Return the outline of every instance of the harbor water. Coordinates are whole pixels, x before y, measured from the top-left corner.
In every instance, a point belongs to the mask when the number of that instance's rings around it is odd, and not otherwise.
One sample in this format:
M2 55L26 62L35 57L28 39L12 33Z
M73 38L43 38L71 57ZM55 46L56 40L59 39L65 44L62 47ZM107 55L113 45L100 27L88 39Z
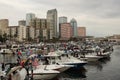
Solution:
M120 46L114 46L114 50L110 57L105 59L100 60L100 61L88 63L88 64L78 70L70 70L66 72L60 74L54 79L51 80L120 80Z

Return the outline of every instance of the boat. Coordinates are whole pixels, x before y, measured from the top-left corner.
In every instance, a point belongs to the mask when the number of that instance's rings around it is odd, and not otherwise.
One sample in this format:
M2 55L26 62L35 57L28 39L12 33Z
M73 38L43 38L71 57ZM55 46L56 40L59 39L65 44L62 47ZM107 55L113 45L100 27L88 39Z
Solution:
M57 64L59 63L55 62L55 58L54 60L53 58L59 55L53 55L49 54L51 55L45 55L43 56L44 60L42 60L38 61L38 65L36 67L40 69L45 69L56 70L60 72L61 72L65 71L70 68L74 66L69 65ZM36 56L37 55L32 54L34 55L29 56L29 58ZM48 59L49 59L49 60L48 61Z
M109 52L105 52L97 55L98 56L100 56L104 58L110 57L111 53L112 52L107 51Z
M75 67L76 68L82 67L83 66L89 62L82 60L76 58L72 56L67 56L65 57L61 57L61 62L59 59L58 63L67 65L71 65Z
M13 53L12 50L8 49L1 49L0 52L0 54L12 54Z
M92 55L85 55L85 59L86 57L88 62L100 60L98 59L103 58L102 56Z
M57 62L59 57L61 56L55 53L57 52L49 52L51 53L47 53L49 54L47 55L42 56L47 59L49 59L49 63L46 67L46 69L59 70L57 71L63 72L72 67L74 67L72 65L62 64L60 64ZM41 65L39 66L44 66L42 65Z
M63 72L67 70L72 67L74 66L68 65L56 64L51 64L49 65L38 65L37 68L41 68L51 70L56 70L60 72Z
M53 56L53 55L56 55L56 57L54 58L56 63L58 63L58 64L62 64L62 65L70 65L70 66L74 66L74 67L81 67L84 66L85 64L87 64L87 61L84 61L84 60L80 60L72 56L69 54L68 53L64 53L62 51L61 56L59 52L59 55L57 55L57 52L53 54L51 54ZM59 56L59 57L58 57Z
M87 61L80 60L74 57L69 55L70 54L63 53L58 55L56 50L55 52L51 52L47 54L49 55L44 55L45 57L49 57L47 56L52 57L50 59L54 58L53 59L53 61L58 64L63 65L68 65L76 67L81 67L85 65L86 63L87 65Z
M61 72L54 70L46 69L42 69L38 68L33 70L33 74L30 72L32 71L29 71L29 75L34 75L33 76L33 79L41 79L39 80L51 79L55 77L56 76L58 76L56 75L60 73Z

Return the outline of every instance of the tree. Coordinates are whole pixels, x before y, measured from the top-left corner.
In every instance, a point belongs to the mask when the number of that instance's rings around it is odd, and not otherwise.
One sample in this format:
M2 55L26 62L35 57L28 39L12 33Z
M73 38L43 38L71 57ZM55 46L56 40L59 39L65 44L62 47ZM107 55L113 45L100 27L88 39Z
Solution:
M30 37L28 37L28 41L30 41L30 42L34 40Z
M3 42L3 38L1 34L0 37L0 41Z
M3 42L5 42L6 41L8 37L6 33L4 33L3 36Z

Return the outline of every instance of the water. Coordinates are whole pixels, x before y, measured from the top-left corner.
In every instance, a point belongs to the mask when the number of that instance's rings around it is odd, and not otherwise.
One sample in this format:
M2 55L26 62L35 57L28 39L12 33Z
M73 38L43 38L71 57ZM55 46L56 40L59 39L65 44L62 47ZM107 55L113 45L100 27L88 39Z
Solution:
M114 51L109 58L101 60L97 62L87 64L87 65L82 68L78 70L70 70L66 72L62 73L55 78L51 80L120 80L120 46L115 46L114 49Z

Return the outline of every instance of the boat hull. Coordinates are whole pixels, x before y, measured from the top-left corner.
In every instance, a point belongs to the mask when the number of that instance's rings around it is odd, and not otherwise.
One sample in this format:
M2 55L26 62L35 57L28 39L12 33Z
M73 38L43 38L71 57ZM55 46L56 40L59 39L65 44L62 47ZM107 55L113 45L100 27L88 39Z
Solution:
M31 74L31 71L29 71L29 75L32 75L33 75L33 79L39 79L39 80L43 79L43 80L47 79L51 79L55 77L55 76L61 72L54 70L41 69L37 69L32 71L34 72Z
M39 80L44 79L42 80L46 79L44 80L48 79L51 79L55 77L56 76L58 75L54 73L46 74L41 74L43 73L39 74L33 74L33 79L41 79Z
M97 61L103 57L101 56L97 57L86 57L88 58L88 62Z
M105 58L110 57L111 53L112 52L105 52L107 53L103 53L97 56L102 56L100 57Z
M70 68L78 68L82 67L87 64L87 62L85 63L71 63L66 65L70 65L75 66Z
M37 67L37 68L41 68L51 70L56 70L60 72L64 72L65 71L71 67L73 66L67 65L40 65L38 66Z

